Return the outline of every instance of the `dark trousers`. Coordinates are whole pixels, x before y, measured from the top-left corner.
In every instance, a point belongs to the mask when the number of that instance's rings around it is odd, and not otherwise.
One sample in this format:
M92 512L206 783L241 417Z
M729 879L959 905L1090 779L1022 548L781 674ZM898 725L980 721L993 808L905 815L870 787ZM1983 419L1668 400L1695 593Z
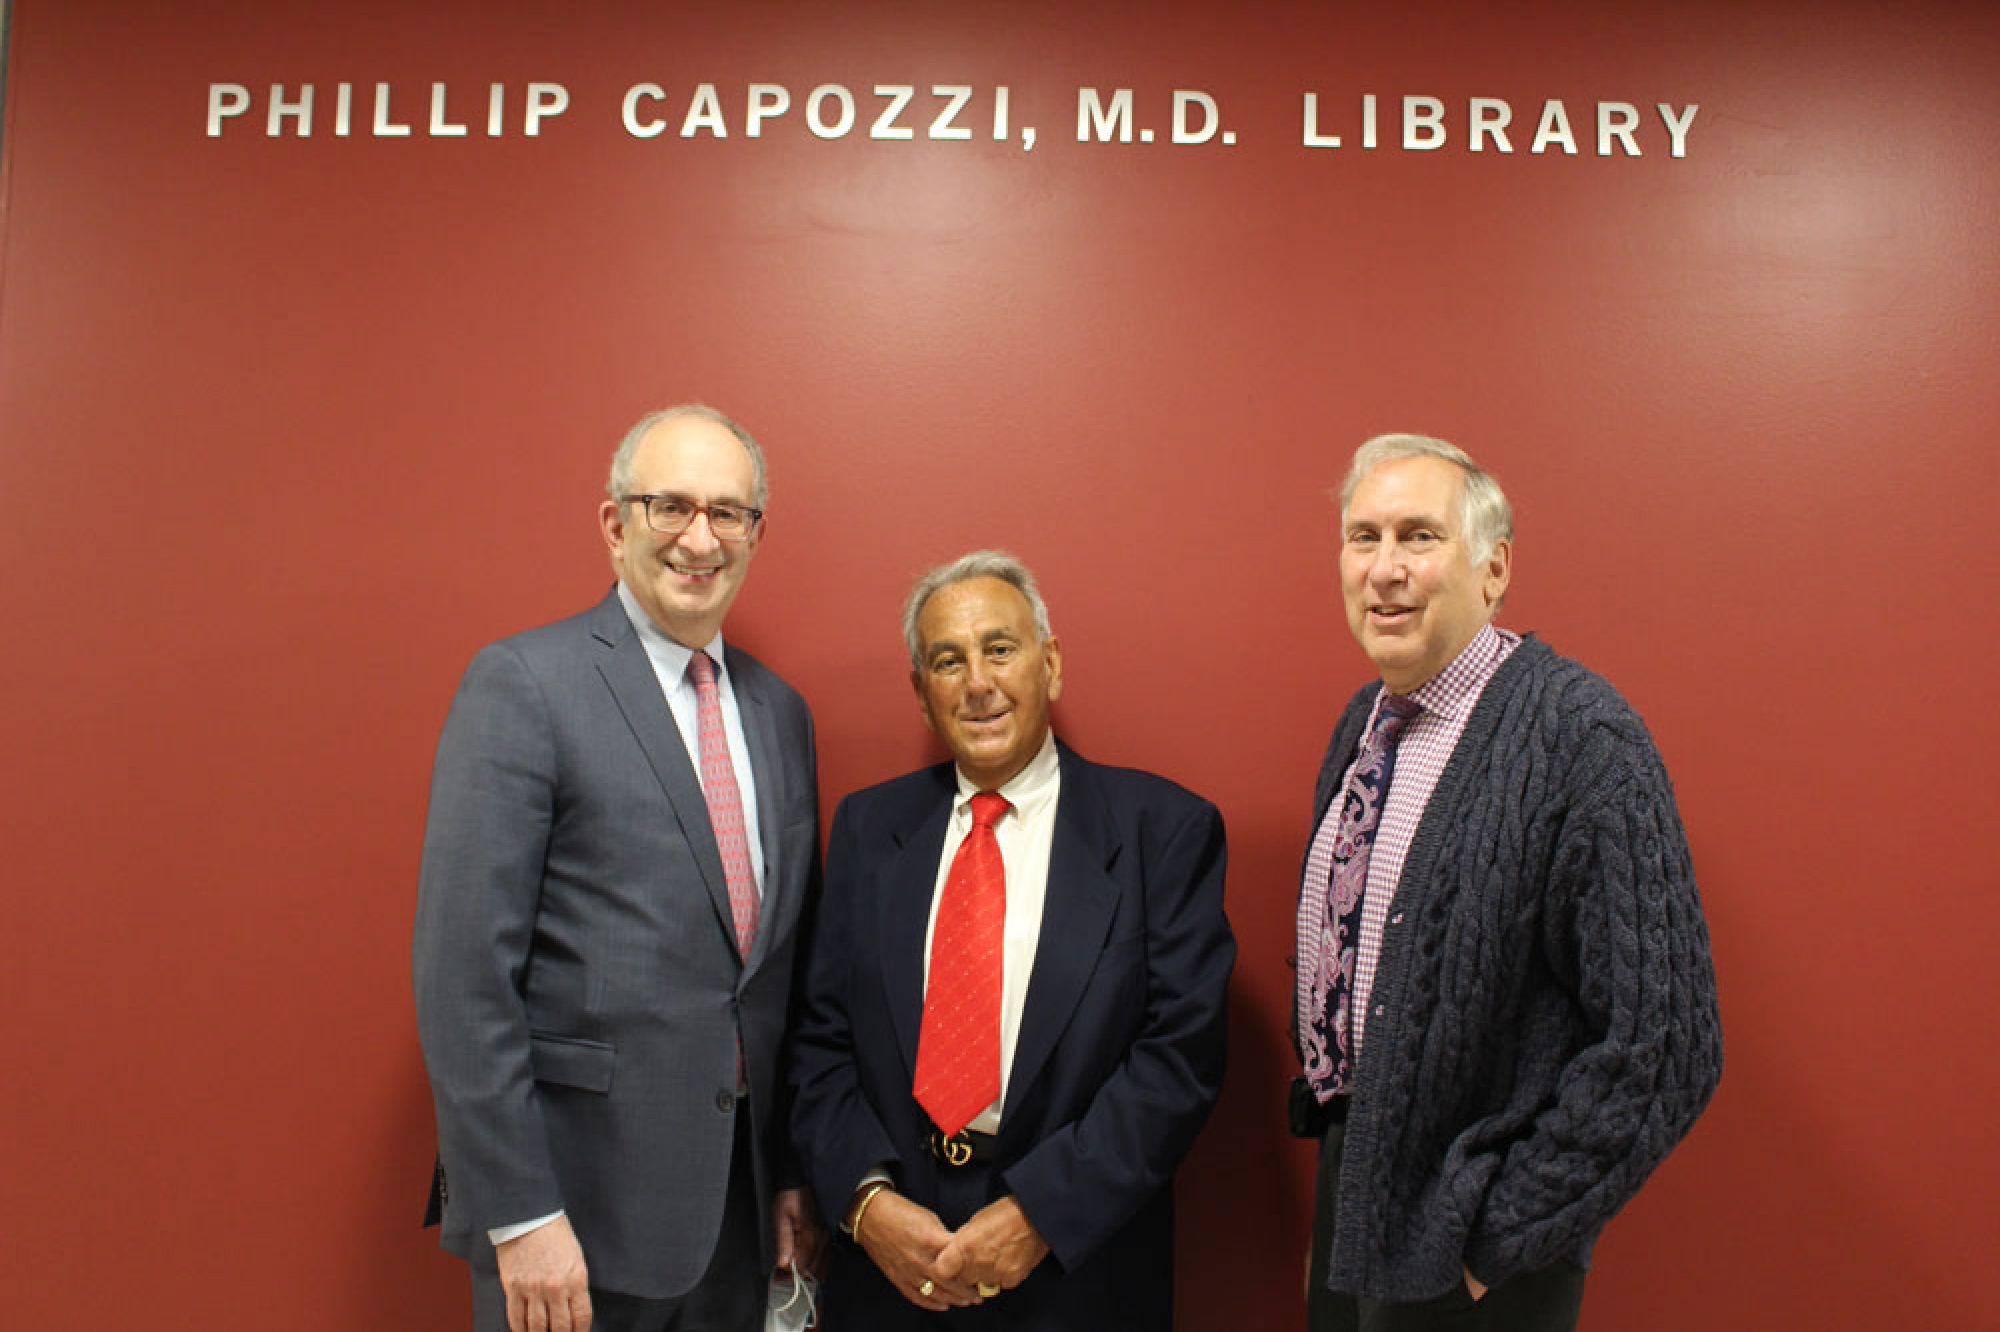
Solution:
M1409 1304L1383 1303L1327 1289L1326 1279L1344 1140L1344 1123L1329 1124L1321 1144L1315 1195L1307 1304L1308 1332L1574 1332L1579 1318L1586 1273L1567 1261L1521 1275L1492 1288L1477 1302L1463 1283L1435 1299Z
M709 1267L686 1295L670 1299L648 1299L590 1287L594 1332L761 1332L768 1299L769 1273L762 1269L762 1240L749 1151L750 1124L746 1110L739 1112L724 1216ZM474 1332L508 1332L506 1301L491 1254L472 1266Z

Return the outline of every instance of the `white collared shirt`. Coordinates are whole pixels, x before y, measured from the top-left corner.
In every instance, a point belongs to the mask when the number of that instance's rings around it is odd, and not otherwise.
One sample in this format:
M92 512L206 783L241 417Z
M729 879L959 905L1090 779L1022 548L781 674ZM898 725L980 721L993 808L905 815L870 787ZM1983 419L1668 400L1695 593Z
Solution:
M1001 1011L1001 1096L972 1119L967 1127L976 1132L997 1133L1041 926L1060 784L1060 766L1052 730L1033 759L997 791L1014 807L994 825L1006 878ZM950 866L972 825L970 801L980 791L958 770L957 791L942 850L926 933L924 971L928 987L931 941Z

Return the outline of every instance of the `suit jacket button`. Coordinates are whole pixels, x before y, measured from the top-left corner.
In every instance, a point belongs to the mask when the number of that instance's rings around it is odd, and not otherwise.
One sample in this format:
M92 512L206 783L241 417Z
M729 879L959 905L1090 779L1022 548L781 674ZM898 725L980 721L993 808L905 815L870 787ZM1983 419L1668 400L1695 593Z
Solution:
M735 1098L732 1092L725 1090L717 1092L716 1101L717 1109L724 1113L732 1113L735 1107Z

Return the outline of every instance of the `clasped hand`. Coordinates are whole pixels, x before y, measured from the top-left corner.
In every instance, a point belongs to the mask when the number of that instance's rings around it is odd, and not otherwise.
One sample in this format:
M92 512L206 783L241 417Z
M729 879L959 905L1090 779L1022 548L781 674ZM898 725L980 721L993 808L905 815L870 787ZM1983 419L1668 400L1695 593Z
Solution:
M886 1189L870 1204L855 1238L895 1288L918 1307L937 1312L983 1302L980 1286L1005 1290L1018 1286L1051 1250L1011 1194L984 1207L955 1232L945 1227L934 1211Z

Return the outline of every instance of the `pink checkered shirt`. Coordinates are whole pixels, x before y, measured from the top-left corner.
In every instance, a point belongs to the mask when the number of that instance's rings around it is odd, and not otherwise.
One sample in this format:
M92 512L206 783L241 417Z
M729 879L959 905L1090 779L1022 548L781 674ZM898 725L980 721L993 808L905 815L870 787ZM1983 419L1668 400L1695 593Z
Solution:
M1469 718L1491 677L1522 641L1519 636L1488 623L1444 670L1409 696L1423 709L1403 729L1396 751L1394 772L1371 848L1353 985L1353 1051L1358 1062L1368 1018L1376 1013L1371 994L1386 922L1400 923L1401 915L1392 911L1396 888L1413 836Z

